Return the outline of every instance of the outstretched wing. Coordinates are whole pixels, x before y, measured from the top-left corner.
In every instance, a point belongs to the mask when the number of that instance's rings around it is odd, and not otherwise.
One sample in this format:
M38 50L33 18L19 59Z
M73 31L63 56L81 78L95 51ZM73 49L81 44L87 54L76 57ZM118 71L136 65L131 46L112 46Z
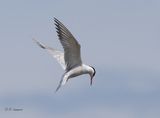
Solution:
M48 53L52 55L52 57L54 57L62 67L65 71L66 68L64 58L64 53L60 51L54 49L43 44L35 39L33 39L40 47L46 50L47 50Z
M73 68L82 64L81 57L80 48L80 44L78 42L71 33L60 21L55 18L54 19L57 31L58 36L61 43L63 47L64 51L64 58L66 67L66 71L68 71Z

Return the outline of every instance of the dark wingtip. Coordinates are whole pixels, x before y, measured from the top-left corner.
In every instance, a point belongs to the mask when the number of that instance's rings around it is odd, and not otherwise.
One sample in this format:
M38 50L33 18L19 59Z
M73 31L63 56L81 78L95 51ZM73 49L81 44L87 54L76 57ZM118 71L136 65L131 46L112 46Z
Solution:
M58 24L60 21L56 18L54 17L55 24Z
M60 22L57 18L54 17L54 21L55 23L54 24L57 30L58 30L58 29Z
M54 16L54 20L57 20L56 16L55 18Z
M58 18L54 17L54 21L55 20Z
M39 42L35 39L33 38L32 40L39 46L43 49L47 49L46 48L43 44Z

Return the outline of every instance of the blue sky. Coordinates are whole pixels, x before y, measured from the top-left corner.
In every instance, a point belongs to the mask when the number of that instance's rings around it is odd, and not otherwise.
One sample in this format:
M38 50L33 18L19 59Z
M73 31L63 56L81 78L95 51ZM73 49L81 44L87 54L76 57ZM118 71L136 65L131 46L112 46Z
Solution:
M37 117L42 118L86 118L90 117L95 118L99 117L104 118L108 117L113 118L160 118L160 113L160 53L159 55L160 47L160 13L160 1L156 0L98 0L87 0L89 1L82 0L78 1L72 0L48 0L44 1L32 0L23 1L23 0L6 1L0 0L0 12L1 16L0 23L0 52L1 56L0 67L0 117L7 118L33 118ZM55 17L64 23L77 39L81 45L82 58L85 63L94 66L97 71L92 88L89 85L89 76L84 75L71 80L55 94L54 92L60 80L61 76L64 72L56 61L43 50L38 47L31 39L34 38L57 49L63 50L58 40L53 19ZM19 108L24 110L19 112L13 111L5 111L5 108Z

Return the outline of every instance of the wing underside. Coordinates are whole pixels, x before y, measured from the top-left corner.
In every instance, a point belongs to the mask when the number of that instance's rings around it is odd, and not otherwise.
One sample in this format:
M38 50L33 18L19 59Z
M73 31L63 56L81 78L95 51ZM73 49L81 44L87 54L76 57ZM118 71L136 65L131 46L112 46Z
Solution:
M64 58L64 53L60 51L54 49L45 45L38 41L34 39L33 39L40 47L44 49L51 55L52 55L53 58L55 58L65 71L66 68Z

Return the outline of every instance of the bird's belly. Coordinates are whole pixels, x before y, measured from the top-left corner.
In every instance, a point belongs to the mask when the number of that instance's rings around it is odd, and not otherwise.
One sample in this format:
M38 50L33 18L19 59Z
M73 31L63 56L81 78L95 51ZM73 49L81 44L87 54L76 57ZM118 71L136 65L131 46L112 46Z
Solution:
M84 72L81 68L77 68L72 70L68 73L70 74L69 78L71 78L84 74L86 74L86 72Z
M85 73L79 72L75 72L77 73L72 73L69 78L72 78L83 74Z

